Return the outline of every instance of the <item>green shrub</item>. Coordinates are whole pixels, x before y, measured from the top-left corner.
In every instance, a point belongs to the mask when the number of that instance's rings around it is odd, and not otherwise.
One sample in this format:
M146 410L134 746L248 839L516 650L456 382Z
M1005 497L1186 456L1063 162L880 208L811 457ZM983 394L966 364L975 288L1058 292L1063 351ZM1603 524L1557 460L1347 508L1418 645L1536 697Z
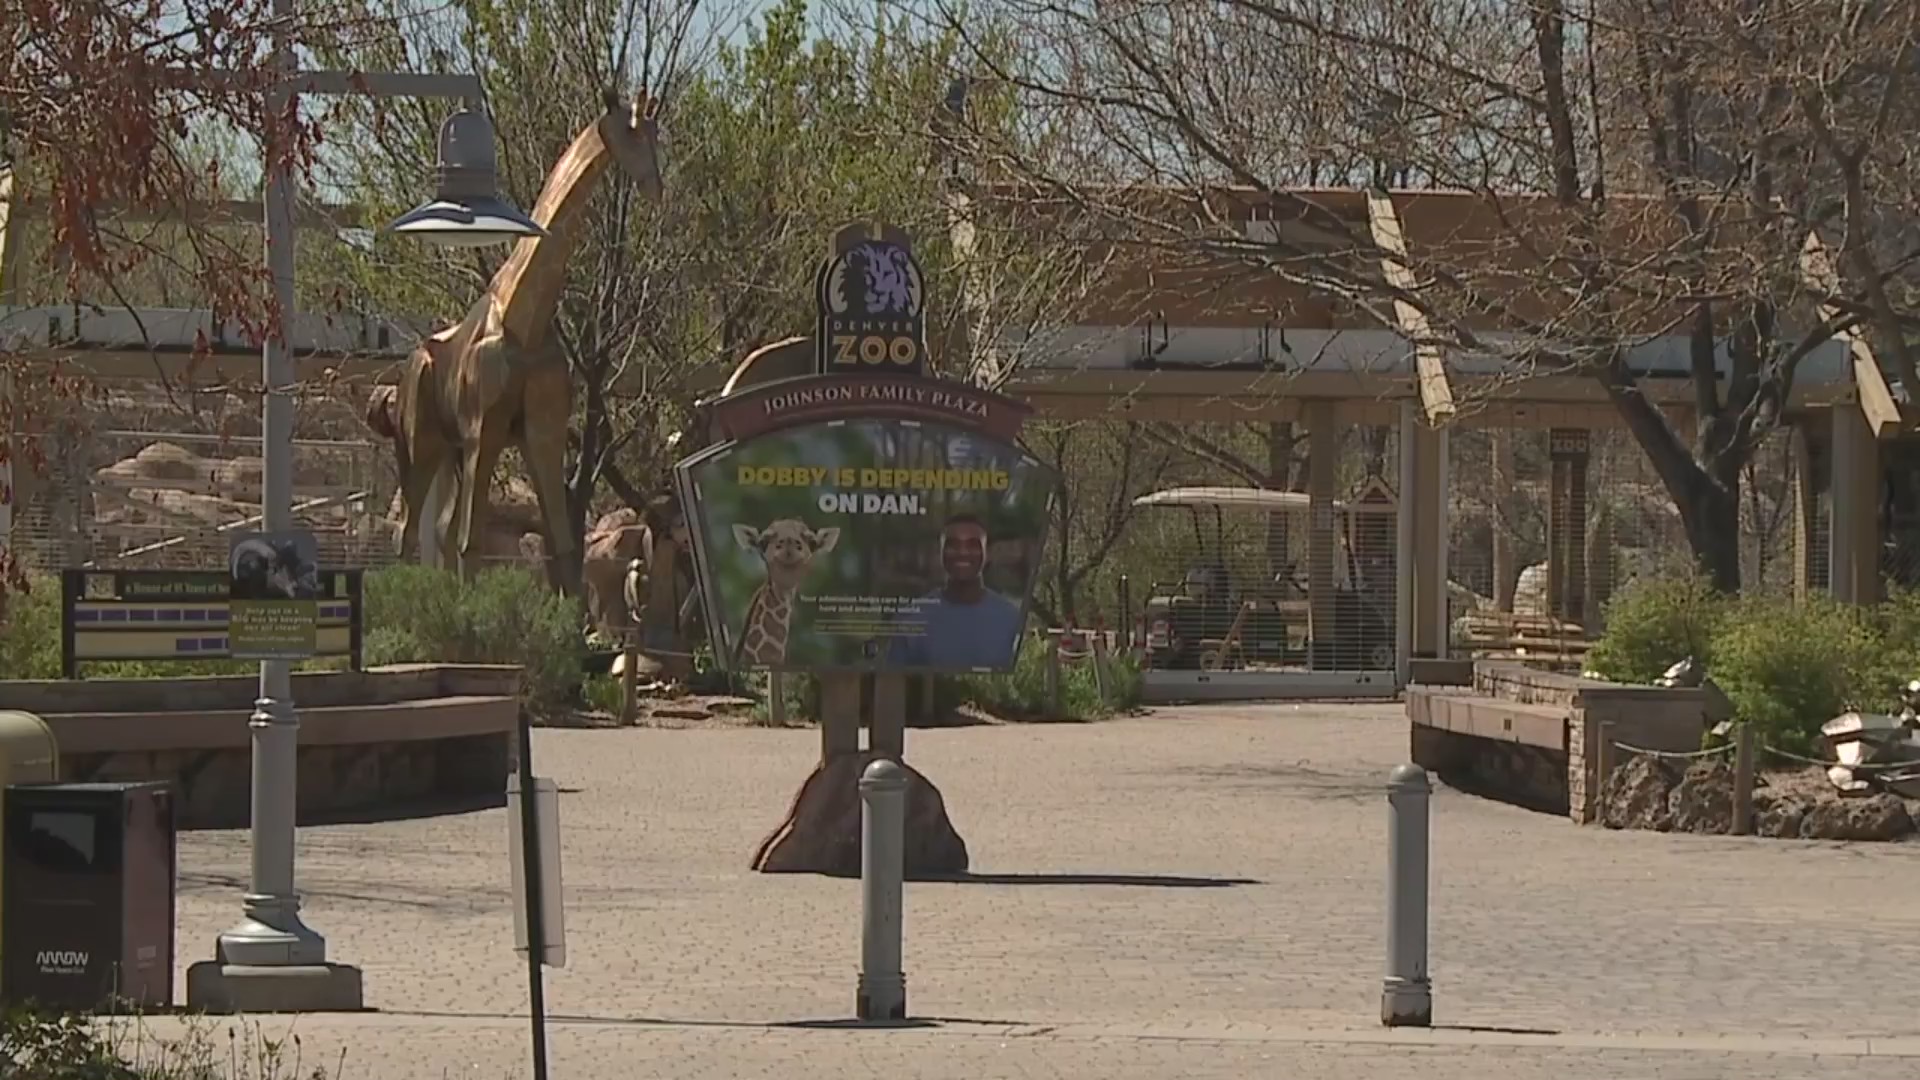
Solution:
M5 616L0 618L0 679L58 679L61 674L61 634L60 627L61 585L56 577L36 576L28 580L28 592L9 595Z
M1729 607L1713 643L1713 662L1709 674L1733 702L1738 718L1753 724L1763 742L1804 754L1814 748L1820 726L1848 708L1883 710L1893 705L1898 681L1879 625L1882 614L1818 597L1799 602L1767 598L1746 598Z
M523 669L522 695L536 710L556 709L573 700L582 681L581 666L585 648L575 601L552 591L533 574L516 568L487 569L464 583L454 571L414 565L396 565L367 575L365 660L368 665L411 662L519 664Z
M1139 701L1140 673L1131 658L1111 656L1107 659L1108 687L1103 698L1091 659L1078 664L1062 664L1061 708L1056 715L1047 687L1047 645L1044 641L1030 640L1023 645L1013 671L1007 674L946 676L936 680L935 703L942 710L965 704L1006 719L1089 720L1103 718L1136 705Z
M1729 606L1726 598L1714 591L1702 576L1692 576L1638 579L1617 593L1606 607L1606 632L1587 655L1586 666L1612 682L1650 684L1675 663L1690 656L1713 671L1713 641Z
M246 1031L216 1034L215 1026L193 1021L181 1035L170 1035L163 1041L142 1031L139 1018L75 1016L13 1006L0 1019L0 1077L20 1077L35 1080L321 1080L340 1075L340 1060L331 1069L302 1060L299 1037L270 1037L259 1023L241 1025Z

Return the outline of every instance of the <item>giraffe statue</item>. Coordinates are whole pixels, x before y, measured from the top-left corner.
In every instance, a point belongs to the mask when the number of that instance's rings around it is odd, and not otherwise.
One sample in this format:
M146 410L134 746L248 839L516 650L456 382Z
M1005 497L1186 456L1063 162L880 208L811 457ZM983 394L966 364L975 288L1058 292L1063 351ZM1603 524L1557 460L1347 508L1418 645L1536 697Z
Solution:
M556 585L568 592L578 592L575 528L569 518L563 475L572 402L572 376L566 359L552 341L551 326L564 283L566 263L580 240L581 217L610 162L637 180L645 197L658 202L662 193L656 108L643 93L629 109L609 90L601 118L581 130L550 173L531 216L549 235L521 240L462 321L431 336L410 356L396 390L376 389L368 409L371 426L394 440L405 505L399 546L403 555L419 550L423 524L440 536L424 553L428 563L456 560L463 570L474 570L486 507L486 489L502 451L511 442L518 444L540 505L550 573Z
M839 528L810 529L798 519L779 519L760 530L740 522L732 527L737 544L760 555L766 567L767 579L750 600L735 654L736 662L744 661L756 666L778 667L785 663L795 598L800 584L815 557L833 549L839 536Z

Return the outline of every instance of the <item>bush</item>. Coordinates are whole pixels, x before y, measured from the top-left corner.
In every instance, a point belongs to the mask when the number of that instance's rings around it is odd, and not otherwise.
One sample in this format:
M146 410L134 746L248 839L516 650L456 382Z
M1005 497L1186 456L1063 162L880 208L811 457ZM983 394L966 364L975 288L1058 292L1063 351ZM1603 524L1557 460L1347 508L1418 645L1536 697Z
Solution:
M216 1039L206 1026L191 1025L183 1037L164 1046L151 1037L141 1039L137 1019L130 1024L118 1019L65 1015L14 1007L0 1017L0 1077L29 1077L33 1080L325 1080L336 1071L301 1061L299 1037L272 1038L256 1023L242 1036Z
M531 707L545 711L571 703L582 681L581 665L585 649L576 602L551 590L531 573L515 568L488 569L464 583L455 571L412 565L395 565L367 575L365 660L368 665L414 662L519 664L523 669L522 695Z
M1713 670L1713 643L1728 609L1728 600L1711 589L1703 576L1691 575L1683 577L1638 579L1619 592L1606 607L1606 632L1587 654L1586 666L1610 681L1645 685L1660 677L1673 664L1690 656Z
M1880 613L1819 597L1800 602L1754 598L1739 600L1729 610L1714 641L1711 676L1733 702L1739 719L1753 724L1762 741L1803 755L1814 748L1821 725L1847 709L1885 710L1895 704L1898 678L1879 626Z
M1104 699L1091 661L1062 665L1061 709L1056 716L1047 689L1047 644L1042 640L1029 640L1023 645L1012 672L1004 675L964 675L937 678L935 692L936 707L944 710L964 703L1005 719L1038 719L1083 720L1100 719L1135 706L1139 702L1140 673L1130 657L1109 656L1107 662L1109 681Z

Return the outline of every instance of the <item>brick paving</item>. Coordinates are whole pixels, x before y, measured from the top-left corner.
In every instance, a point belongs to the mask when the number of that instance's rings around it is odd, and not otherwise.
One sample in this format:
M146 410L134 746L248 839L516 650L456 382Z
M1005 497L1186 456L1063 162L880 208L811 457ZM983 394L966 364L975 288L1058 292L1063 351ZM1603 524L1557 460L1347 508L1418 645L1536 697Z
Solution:
M546 983L553 1010L555 1076L1223 1077L1268 1074L1275 1065L1313 1074L1426 1076L1797 1077L1818 1071L1865 1078L1913 1075L1920 1056L1920 1019L1893 977L1920 964L1920 847L1609 833L1443 790L1434 799L1433 976L1440 1024L1564 1033L1550 1038L1471 1033L1429 1045L1378 1042L1385 773L1404 756L1405 730L1397 705L1184 708L1102 724L987 727L909 733L909 758L942 788L981 881L908 885L906 956L911 1012L943 1027L879 1032L791 1025L845 1019L851 1008L858 944L856 882L747 872L752 846L781 816L816 749L811 731L543 731L536 737L536 770L561 782L569 954ZM346 1045L381 1078L525 1076L525 981L511 944L503 810L418 820L302 830L300 877L309 915L337 959L363 966L373 1016L300 1018L296 1025L311 1053ZM235 917L248 856L243 831L183 836L180 965L210 956L215 934Z

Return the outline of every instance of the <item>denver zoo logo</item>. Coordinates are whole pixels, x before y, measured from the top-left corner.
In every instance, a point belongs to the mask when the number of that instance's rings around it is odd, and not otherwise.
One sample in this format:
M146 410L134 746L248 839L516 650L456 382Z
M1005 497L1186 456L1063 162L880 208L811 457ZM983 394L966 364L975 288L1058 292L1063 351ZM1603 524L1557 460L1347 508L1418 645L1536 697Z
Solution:
M920 268L906 245L884 240L866 240L827 261L818 282L820 369L821 373L921 374L924 364L924 284Z

